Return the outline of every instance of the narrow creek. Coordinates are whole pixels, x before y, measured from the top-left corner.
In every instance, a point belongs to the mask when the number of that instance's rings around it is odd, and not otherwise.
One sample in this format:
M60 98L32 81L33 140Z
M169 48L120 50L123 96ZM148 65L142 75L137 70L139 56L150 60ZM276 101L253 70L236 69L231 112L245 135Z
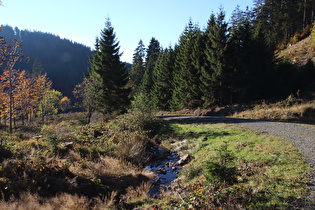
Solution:
M152 186L150 192L150 196L153 197L159 194L161 189L166 189L164 188L177 178L177 175L180 169L181 169L181 165L177 163L181 160L181 159L178 153L177 152L167 151L162 148L155 146L153 149L153 157L149 165L146 166L146 169L153 172L157 175L155 179L151 180Z

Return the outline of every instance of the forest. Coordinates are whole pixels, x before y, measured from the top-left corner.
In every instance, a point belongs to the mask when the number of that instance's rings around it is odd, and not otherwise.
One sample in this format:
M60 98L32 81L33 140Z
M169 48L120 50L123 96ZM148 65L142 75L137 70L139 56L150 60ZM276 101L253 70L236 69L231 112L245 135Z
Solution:
M215 105L223 105L239 103L244 104L266 100L272 102L285 98L290 94L294 94L298 91L308 98L315 89L315 77L314 60L308 60L301 65L293 65L290 56L279 58L277 53L291 45L309 36L313 27L314 17L314 1L254 1L254 8L243 11L236 7L229 22L225 21L225 13L222 8L217 15L211 14L205 29L201 28L190 20L179 38L178 44L162 49L157 39L152 38L146 49L141 39L134 53L131 77L137 90L142 93L142 98L152 101L151 105L159 110L176 110L185 108L194 109L198 107L205 108Z
M19 88L25 90L21 83L27 79L15 79L23 76L30 81L26 86L36 85L37 77L43 77L53 82L48 89L59 92L59 99L63 95L74 104L75 101L88 111L89 117L95 110L104 113L121 113L127 110L130 104L144 104L152 110L172 110L206 108L231 104L245 104L262 101L274 102L285 98L289 95L298 93L298 97L302 96L308 98L312 97L315 87L315 76L314 61L310 59L301 64L293 64L292 60L297 59L291 56L279 57L277 53L311 35L314 19L314 2L301 1L254 1L254 6L243 11L237 6L228 23L225 19L225 11L220 7L218 14L211 13L206 27L202 29L190 19L176 44L163 49L157 39L152 37L147 49L141 39L134 52L131 70L126 68L126 63L120 61L119 44L109 19L105 28L96 40L94 51L89 48L51 34L15 29L9 26L2 26L2 33L2 92L7 97L2 104L12 111L2 111L4 117L13 112L19 113L14 118L24 119L39 111L39 106L34 109L34 104L26 111L18 101L22 96L17 95ZM44 99L44 92L37 101L34 93L29 93L34 99L35 104ZM59 111L48 111L53 114Z
M52 81L52 88L58 90L71 99L73 99L72 91L75 85L83 81L83 77L87 72L89 56L91 56L92 52L90 48L78 43L73 42L66 39L62 39L58 36L52 34L35 31L23 30L19 30L16 26L14 29L10 26L2 26L1 36L6 38L6 42L11 44L13 40L18 40L21 50L20 54L21 58L15 65L15 69L26 70L29 74L34 71L42 74L47 73L47 77ZM1 67L0 74L3 70Z

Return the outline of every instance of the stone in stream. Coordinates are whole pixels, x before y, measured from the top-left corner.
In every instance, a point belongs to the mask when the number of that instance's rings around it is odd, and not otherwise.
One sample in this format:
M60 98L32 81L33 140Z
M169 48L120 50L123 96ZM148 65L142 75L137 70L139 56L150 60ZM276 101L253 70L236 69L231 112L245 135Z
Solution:
M181 158L179 161L177 161L175 165L179 165L182 166L189 162L191 158L192 157L188 154L187 154L182 157Z
M161 174L167 174L167 170L164 168L163 167L159 168L156 172L156 173Z

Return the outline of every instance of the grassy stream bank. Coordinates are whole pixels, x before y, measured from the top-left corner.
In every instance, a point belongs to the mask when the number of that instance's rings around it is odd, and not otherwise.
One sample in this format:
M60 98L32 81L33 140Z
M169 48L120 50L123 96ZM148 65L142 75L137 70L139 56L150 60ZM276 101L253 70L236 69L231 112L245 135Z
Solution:
M105 118L88 125L84 125L84 118L82 114L74 114L60 115L53 118L45 124L34 124L30 126L17 128L11 135L2 129L0 137L2 141L1 148L0 179L1 209L107 209L131 209L135 208L146 209L212 209L231 208L235 209L248 208L286 208L299 206L306 195L308 171L306 164L297 150L292 147L289 143L268 135L225 124L192 124L188 125L172 124L167 124L163 121L140 113L131 113L115 118ZM153 146L159 145L166 149L176 151L183 155L190 154L191 160L180 172L177 180L158 196L152 198L148 194L152 185L149 181L155 178L155 174L146 170L145 165L149 164L154 155Z

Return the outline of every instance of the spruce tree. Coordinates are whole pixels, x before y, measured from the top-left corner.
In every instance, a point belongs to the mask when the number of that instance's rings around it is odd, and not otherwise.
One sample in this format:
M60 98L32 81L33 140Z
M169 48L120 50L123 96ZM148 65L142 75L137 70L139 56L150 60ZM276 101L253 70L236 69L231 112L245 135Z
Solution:
M154 78L153 76L154 83L152 93L152 99L154 102L156 107L161 110L169 110L172 94L172 77L174 66L175 57L175 53L173 49L170 47L166 49L161 51L155 66L154 73Z
M119 51L120 49L119 43L116 38L116 35L109 19L108 18L105 24L105 28L101 32L101 36L96 41L94 53L90 59L91 66L88 70L90 75L98 74L100 79L100 85L99 89L100 93L100 97L95 99L95 101L98 105L98 110L104 113L119 113L125 111L125 110L129 104L129 99L130 89L126 88L126 85L128 81L128 74L125 68L125 64L119 60L121 55Z
M268 46L265 35L264 35L262 26L257 25L253 25L249 12L234 11L233 26L230 31L230 36L227 53L228 51L229 67L231 70L233 67L233 81L231 81L231 85L237 98L238 103L250 102L262 98L267 97L272 87L273 70L273 51Z
M203 93L202 99L203 99L204 106L207 107L213 104L215 100L214 93L215 92L214 87L214 82L215 78L213 78L214 76L210 61L212 57L212 44L210 38L212 35L210 31L215 27L215 23L216 19L214 14L211 14L211 15L208 21L206 31L205 30L203 37L204 35L204 61L202 66L201 67L201 72L200 79L201 83L200 84L200 88Z
M206 30L206 48L205 52L206 58L206 66L202 70L202 76L201 81L203 81L203 85L209 88L204 89L204 93L205 99L206 104L214 100L212 97L220 103L221 105L226 102L226 95L228 85L226 81L226 69L227 62L226 58L227 40L227 24L224 20L225 16L224 12L221 10L216 19L213 13L208 22L208 26Z
M175 64L175 68L173 74L173 86L172 105L173 109L191 108L195 108L199 105L200 99L198 84L199 84L199 71L194 64L194 58L193 54L195 45L197 39L197 35L200 31L199 27L193 24L191 20L190 20L179 40L178 52L176 54Z
M151 93L153 86L153 73L160 51L160 44L153 36L147 49L147 55L145 61L145 71L142 82L141 88L142 92L150 98L151 98Z
M231 26L229 33L230 35L228 45L227 53L228 63L228 67L232 73L233 80L229 82L232 92L233 102L239 103L246 102L248 93L250 89L249 83L248 72L250 71L249 66L249 60L251 52L250 47L251 40L253 28L251 24L250 18L247 12L240 11L238 7L233 13L232 18Z
M130 76L132 80L138 89L140 87L145 70L144 60L145 56L145 47L142 40L140 40L136 49L133 55L133 61Z

